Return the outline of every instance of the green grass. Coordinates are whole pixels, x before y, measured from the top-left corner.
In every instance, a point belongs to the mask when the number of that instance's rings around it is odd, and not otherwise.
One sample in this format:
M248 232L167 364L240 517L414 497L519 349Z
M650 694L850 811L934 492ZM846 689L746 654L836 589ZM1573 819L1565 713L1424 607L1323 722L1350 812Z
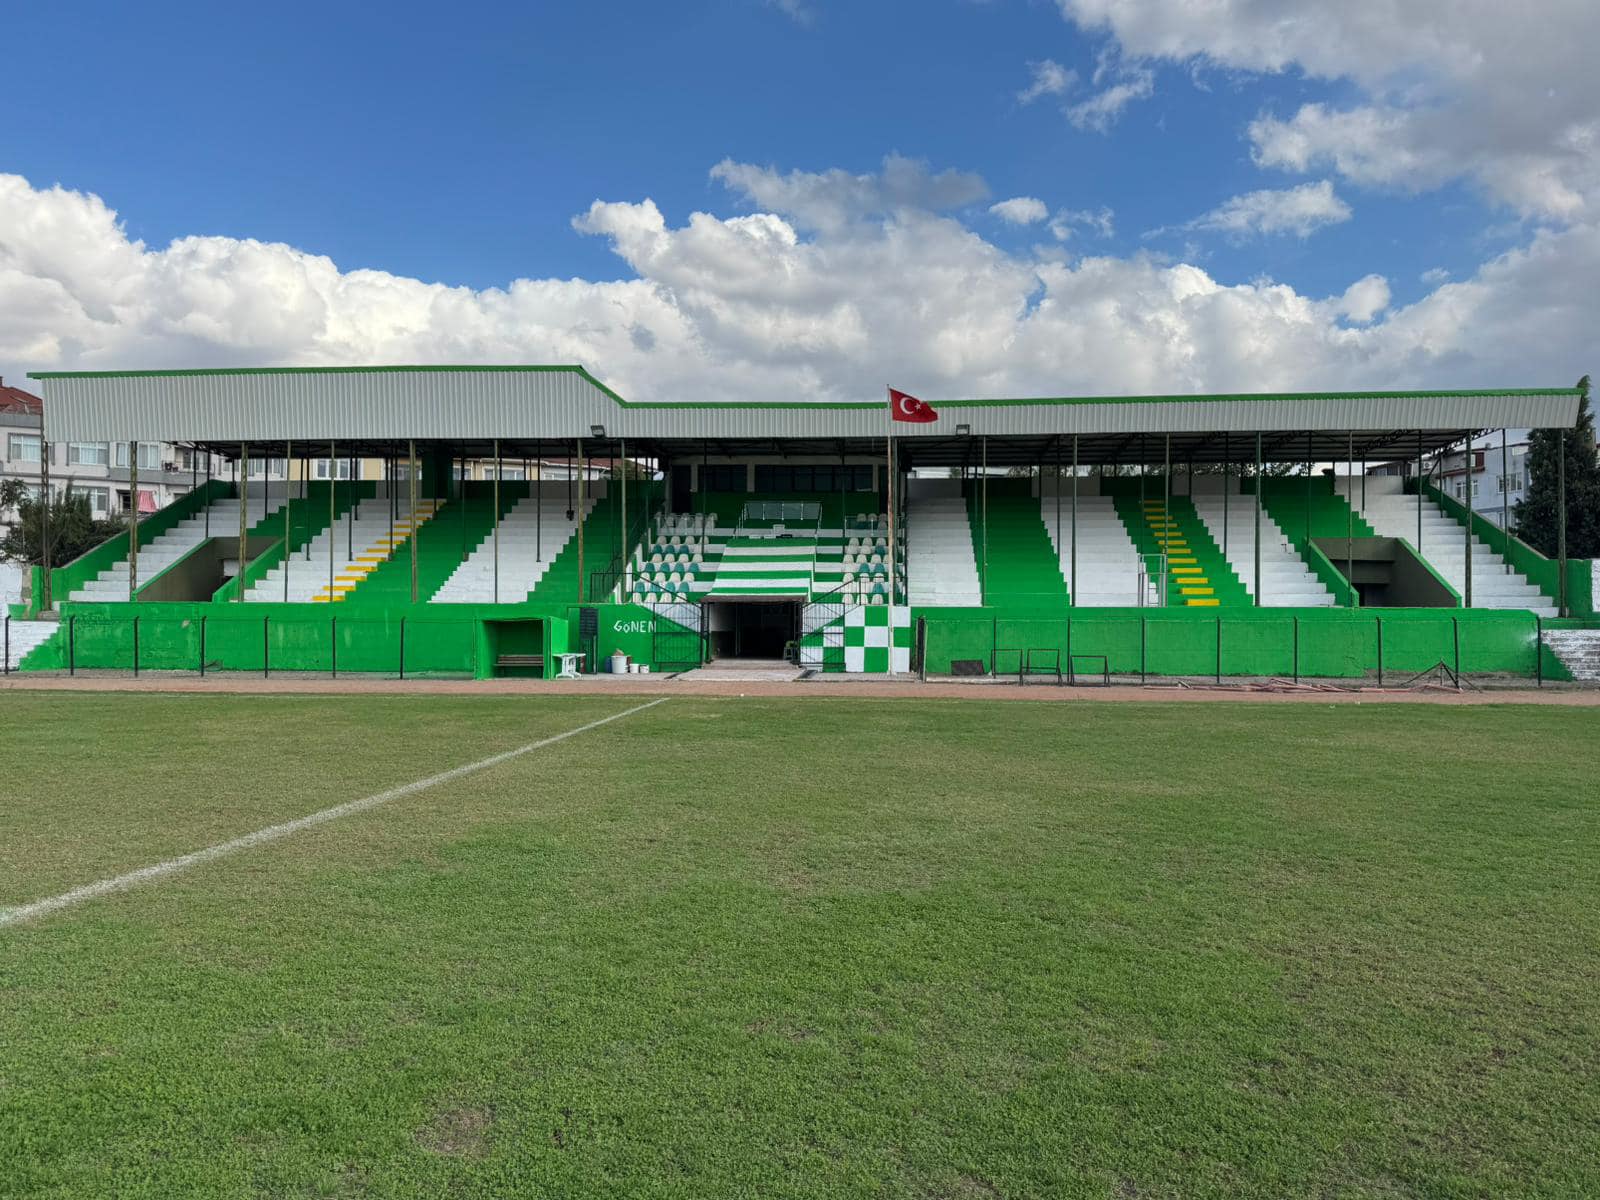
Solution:
M1593 798L1595 710L1498 707L1031 704L679 699L477 774L255 850L0 932L0 1196L789 1196L982 1197L1589 1196L1600 1191L1600 824ZM0 905L15 905L540 738L630 706L615 699L99 696L0 693Z

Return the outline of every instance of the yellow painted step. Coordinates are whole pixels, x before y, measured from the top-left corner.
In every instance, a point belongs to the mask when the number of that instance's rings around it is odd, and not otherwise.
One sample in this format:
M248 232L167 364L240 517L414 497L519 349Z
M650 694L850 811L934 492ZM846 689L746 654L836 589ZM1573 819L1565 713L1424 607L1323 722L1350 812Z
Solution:
M1196 566L1177 566L1170 568L1170 573L1174 575L1193 576L1201 576L1200 568ZM1203 576L1198 582L1205 582Z
M1185 606L1219 606L1219 600L1215 598L1192 598L1185 601Z
M1209 586L1181 586L1179 589L1180 594L1186 596L1194 595L1198 596L1205 595L1214 595L1214 589Z
M1180 557L1174 556L1169 558L1169 564L1178 565L1196 565L1197 559L1193 557Z

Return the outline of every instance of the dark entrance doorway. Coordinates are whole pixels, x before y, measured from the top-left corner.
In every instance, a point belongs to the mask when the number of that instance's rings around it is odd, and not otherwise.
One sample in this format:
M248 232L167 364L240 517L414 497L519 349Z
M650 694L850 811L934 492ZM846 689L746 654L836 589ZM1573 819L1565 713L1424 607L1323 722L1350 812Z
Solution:
M713 659L751 659L782 660L786 646L798 637L799 602L794 600L771 601L757 600L712 602L710 642Z

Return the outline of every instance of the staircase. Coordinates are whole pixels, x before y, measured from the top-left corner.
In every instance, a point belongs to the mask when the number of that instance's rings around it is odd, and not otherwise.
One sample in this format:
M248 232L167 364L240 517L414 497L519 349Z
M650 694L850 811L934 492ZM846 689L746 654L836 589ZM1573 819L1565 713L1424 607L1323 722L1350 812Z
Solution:
M731 539L725 544L708 593L709 598L765 596L808 598L811 591L817 549L815 537L743 536Z
M1054 611L1067 607L1067 591L1064 577L1028 482L1018 486L1018 481L990 481L986 505L976 496L969 503L969 518L972 523L975 551L982 564L983 593L989 606L1032 607Z
M419 500L414 519L406 500L400 501L392 525L388 497L361 499L353 514L321 531L303 549L293 552L259 579L245 594L248 602L324 603L343 600L354 588L401 546L414 530L431 518L441 502L434 500ZM330 542L333 562L333 582L329 582Z
M978 575L966 502L960 495L912 499L906 507L907 573L911 606L981 606L983 602L982 586Z
M1141 501L1129 493L1124 499L1120 510L1125 523L1133 524L1130 532L1143 539L1144 545L1164 555L1168 582L1167 605L1185 607L1212 607L1249 604L1248 594L1186 497L1152 498Z
M185 518L138 549L138 583L141 588L207 538L207 509ZM131 567L130 560L126 556L65 597L71 601L110 602L128 601ZM235 498L216 500L209 507L210 536L238 536L240 501ZM247 516L251 521L259 521L281 510L285 500L281 494L259 502L253 496Z
M1112 497L1097 495L1079 495L1076 502L1076 580L1073 571L1073 526L1070 499L1061 498L1062 518L1058 535L1055 519L1055 495L1041 496L1041 519L1057 558L1066 589L1077 607L1130 607L1139 605L1139 553L1118 515Z
M1578 629L1546 629L1544 633L1544 642L1568 670L1574 679L1583 682L1600 681L1600 630Z
M1403 480L1397 476L1367 476L1365 508L1360 505L1361 476L1345 476L1335 480L1335 490L1344 495L1379 536L1404 539L1466 600L1465 528L1425 495L1421 500L1422 528L1418 534L1418 496L1403 494ZM1552 601L1479 538L1472 536L1472 603L1475 608L1526 610L1547 618L1557 616L1557 610Z
M589 496L569 520L566 499L552 492L549 496L535 494L519 500L499 523L498 565L500 602L524 602L595 507L595 500ZM490 603L495 601L496 546L493 529L454 570L431 599L436 603Z
M62 628L58 621L29 621L12 619L9 623L8 643L4 648L6 655L5 666L8 671L16 671L28 655Z
M1255 570L1256 520L1254 495L1230 494L1225 505L1222 494L1201 493L1191 497L1196 513L1217 545L1224 548L1223 556L1242 584L1247 595L1265 607L1334 606L1334 595L1310 570L1280 526L1263 508L1260 525L1260 549L1261 597L1255 598Z

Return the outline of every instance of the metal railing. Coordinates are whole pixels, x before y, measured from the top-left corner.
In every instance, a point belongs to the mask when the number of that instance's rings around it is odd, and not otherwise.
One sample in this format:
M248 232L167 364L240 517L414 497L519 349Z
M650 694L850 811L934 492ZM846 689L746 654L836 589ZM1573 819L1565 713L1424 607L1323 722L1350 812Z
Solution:
M1168 596L1169 568L1165 552L1140 553L1137 582L1137 592L1140 607L1166 607Z

